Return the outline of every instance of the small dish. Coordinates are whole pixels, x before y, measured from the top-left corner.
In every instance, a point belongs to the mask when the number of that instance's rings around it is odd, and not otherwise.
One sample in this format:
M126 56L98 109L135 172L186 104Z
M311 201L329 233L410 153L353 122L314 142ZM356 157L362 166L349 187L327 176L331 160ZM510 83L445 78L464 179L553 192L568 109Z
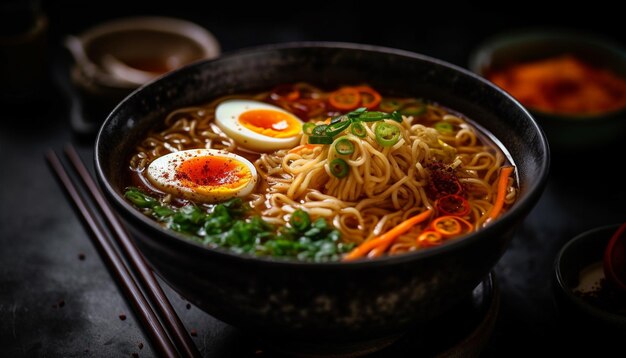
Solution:
M127 95L135 89L170 71L199 60L215 58L220 54L220 45L211 33L199 25L180 19L165 17L134 17L113 20L97 25L76 36L70 35L65 38L65 45L72 55L75 63L71 71L71 79L78 92L81 110L73 116L73 126L76 131L93 134L108 112Z
M626 334L626 301L621 298L618 293L607 284L604 276L602 263L604 252L611 237L620 225L610 225L587 231L575 237L564 246L557 255L554 267L554 286L556 302L563 319L572 322L577 330L591 332L595 335L606 337Z
M626 49L605 39L581 33L560 31L523 31L499 35L487 40L470 55L469 69L482 76L487 76L492 71L516 64L545 59L565 55L570 55L598 68L609 70L622 79L626 79ZM579 152L592 148L603 147L614 143L626 135L626 107L593 114L570 114L549 112L528 106L529 110L538 121L547 135L552 149L559 153Z

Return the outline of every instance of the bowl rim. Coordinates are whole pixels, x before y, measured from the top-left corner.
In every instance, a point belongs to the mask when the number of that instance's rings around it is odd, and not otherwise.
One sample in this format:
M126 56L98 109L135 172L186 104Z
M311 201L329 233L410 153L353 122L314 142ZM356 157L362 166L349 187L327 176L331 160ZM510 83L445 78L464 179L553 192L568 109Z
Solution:
M558 42L565 40L586 46L593 47L598 51L612 54L621 57L626 67L626 48L610 38L587 32L577 30L556 28L532 28L502 32L489 37L480 42L471 52L468 59L468 69L482 77L485 73L483 69L484 63L489 63L493 53L504 47L514 47L538 41L547 41ZM598 122L606 122L614 120L614 117L626 114L626 106L603 112L587 114L564 114L546 111L529 106L525 106L529 112L550 120L565 123L585 123L589 121Z
M140 87L131 93L112 110L102 124L96 137L94 155L94 168L101 187L110 200L132 218L135 222L139 221L144 228L163 235L169 239L173 239L185 247L197 250L207 255L216 255L243 263L282 266L293 266L315 268L332 268L359 269L365 267L377 267L424 259L460 249L481 238L496 235L500 230L504 233L513 228L517 220L514 213L531 209L539 198L547 182L550 165L550 149L544 132L532 116L520 103L507 93L475 73L444 61L428 56L404 50L364 44L338 42L302 41L249 47L230 52L215 59L209 59L191 64L164 75ZM104 129L113 117L124 105L145 88L151 86L158 81L192 69L202 64L228 60L242 56L279 50L290 50L300 48L343 49L388 54L431 63L451 69L486 85L502 95L520 110L530 121L530 125L538 135L538 146L542 154L542 162L539 169L538 180L527 187L527 194L492 224L478 231L436 247L396 255L347 261L313 262L290 260L246 254L238 254L222 247L210 247L190 240L183 235L162 227L128 203L112 186L106 178L100 158L101 145Z
M579 241L589 240L591 236L595 235L603 231L615 231L622 224L611 224L598 227L585 231L577 235L568 241L558 252L554 262L554 279L559 290L570 302L574 303L578 310L594 317L599 318L606 322L615 323L626 326L626 316L611 313L588 303L578 296L574 294L572 290L565 281L563 271L561 267L561 262L563 258L572 247ZM600 263L604 252L602 251L598 259ZM606 240L607 244L610 239L610 233Z

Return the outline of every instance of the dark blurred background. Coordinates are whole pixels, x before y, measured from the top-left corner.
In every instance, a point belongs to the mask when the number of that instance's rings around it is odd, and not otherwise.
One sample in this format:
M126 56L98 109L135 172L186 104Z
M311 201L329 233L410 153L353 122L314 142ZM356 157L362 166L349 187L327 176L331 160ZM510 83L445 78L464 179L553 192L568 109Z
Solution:
M43 8L50 18L52 40L65 33L76 33L110 18L135 15L164 15L189 19L205 27L219 39L225 51L261 44L305 40L344 41L395 47L430 55L464 66L470 51L485 38L501 32L531 27L575 29L599 34L622 42L626 40L622 14L604 1L595 1L579 6L567 2L525 1L488 2L410 1L250 1L198 1L180 0L168 2L111 0L107 1L43 1Z

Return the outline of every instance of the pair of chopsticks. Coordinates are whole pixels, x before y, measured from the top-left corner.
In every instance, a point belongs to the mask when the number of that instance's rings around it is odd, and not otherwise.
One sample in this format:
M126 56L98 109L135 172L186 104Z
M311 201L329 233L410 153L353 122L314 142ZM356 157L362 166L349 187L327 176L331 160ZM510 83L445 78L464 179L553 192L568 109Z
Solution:
M54 151L50 150L46 153L46 157L51 167L75 205L77 210L89 229L94 245L99 249L103 259L119 282L124 291L147 330L155 349L164 357L200 357L200 354L160 286L151 270L135 246L131 241L128 234L117 217L108 205L73 146L69 145L65 149L65 153L75 171L100 211L104 216L104 221L109 227L112 235L105 231L93 210L88 205L89 198L84 197L72 180L61 161ZM144 297L138 284L115 247L113 240L117 241L117 246L130 264L148 297ZM160 320L154 312L153 305L160 315Z

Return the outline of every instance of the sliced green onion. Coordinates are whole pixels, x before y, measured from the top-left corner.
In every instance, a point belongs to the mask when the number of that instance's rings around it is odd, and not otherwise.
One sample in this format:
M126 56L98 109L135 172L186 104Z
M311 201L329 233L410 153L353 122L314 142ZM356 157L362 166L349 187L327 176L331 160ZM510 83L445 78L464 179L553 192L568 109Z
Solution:
M351 126L351 133L356 136L360 138L364 138L366 135L366 130L363 124L362 124L358 122L354 122Z
M380 110L384 112L388 112L389 113L398 110L401 106L402 104L399 100L393 99L382 100L379 106Z
M142 208L151 208L158 204L158 200L152 197L147 195L137 188L133 187L128 188L124 195L124 196L136 206Z
M359 108L346 114L347 117L352 119L355 118L359 117L361 114L367 111L367 108L363 107L361 107Z
M330 124L332 124L346 120L349 120L349 117L346 115L340 115L331 119Z
M403 119L401 112L395 111L391 113L391 119L399 123L402 123Z
M337 140L334 146L337 153L341 155L349 155L353 153L355 148L353 142L346 138L339 138L341 139Z
M411 101L409 102L404 104L401 109L400 112L405 115L412 116L417 116L422 114L425 113L426 109L426 105L421 101Z
M320 136L312 135L308 137L308 140L309 144L332 144L334 140L333 139L332 137L326 136Z
M325 134L330 137L332 138L339 134L343 131L349 126L351 122L347 117L345 121L337 122L326 127Z
M451 134L454 132L454 128L452 124L448 122L442 121L435 123L434 128L439 132L443 134Z
M385 123L380 123L376 125L375 132L376 139L379 144L384 147L390 147L394 145L399 141L401 133L399 128L391 124Z
M371 112L367 112L363 113L357 118L359 121L366 122L373 122L382 120L388 118L390 118L389 114L381 112L373 111Z
M313 131L313 129L317 126L313 123L308 122L308 123L303 124L302 129L304 134L308 135L312 135Z
M322 125L316 125L313 129L311 135L316 136L325 136L326 134L326 129L328 126L324 124L320 124Z
M289 221L292 227L301 232L305 231L306 230L310 227L311 221L309 216L308 213L300 209L297 209L291 216Z
M344 160L340 158L335 158L337 159L332 160L329 165L331 173L336 177L338 178L342 178L346 177L349 173L349 167L345 160Z
M170 208L166 206L157 205L152 208L153 212L154 215L158 218L165 218L174 215L175 211Z

